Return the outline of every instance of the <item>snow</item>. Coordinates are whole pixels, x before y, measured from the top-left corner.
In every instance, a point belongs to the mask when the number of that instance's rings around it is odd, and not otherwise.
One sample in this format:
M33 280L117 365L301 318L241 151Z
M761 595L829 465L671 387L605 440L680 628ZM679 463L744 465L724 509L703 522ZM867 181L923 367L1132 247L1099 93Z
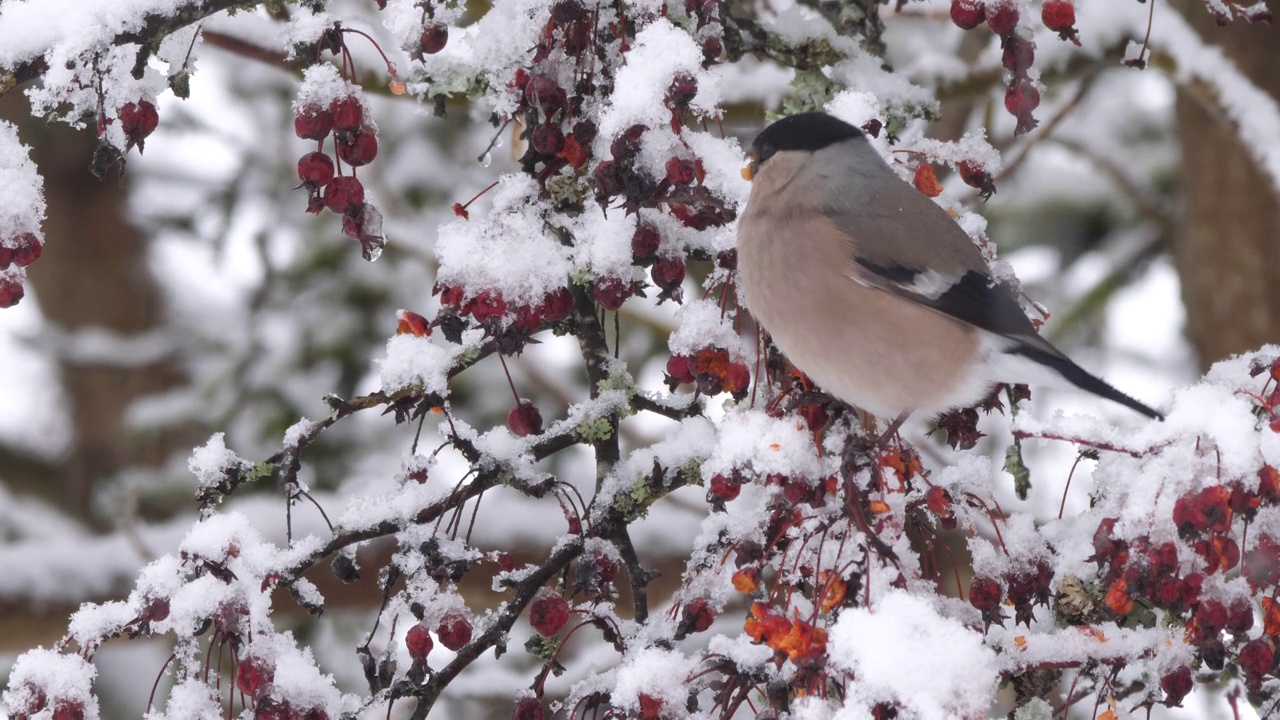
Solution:
M43 194L43 180L28 156L29 148L20 142L16 126L7 121L0 120L0 197L5 199L0 205L0 247L12 248L17 247L16 238L23 233L31 233L42 239L41 227L45 213L45 202ZM3 26L3 10L0 10L0 27Z
M194 450L188 463L189 470L196 475L199 487L204 488L215 486L227 479L229 473L246 468L248 464L225 446L225 433L218 432L212 435L206 444Z
M856 675L859 681L854 688L854 704L896 703L921 720L942 720L946 718L981 716L991 704L999 679L999 669L996 654L982 642L981 635L953 619L941 616L927 600L909 593L894 591L876 600L870 609L856 608L845 611L830 631L829 654L833 664Z

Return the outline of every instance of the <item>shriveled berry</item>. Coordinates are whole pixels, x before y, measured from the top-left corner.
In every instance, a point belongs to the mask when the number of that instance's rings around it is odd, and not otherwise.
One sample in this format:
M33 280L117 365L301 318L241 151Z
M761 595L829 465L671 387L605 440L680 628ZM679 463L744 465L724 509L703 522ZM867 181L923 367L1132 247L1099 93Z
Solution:
M624 188L624 181L617 163L613 161L603 161L598 164L593 173L597 191L600 195L608 197L620 194Z
M457 612L450 612L444 616L436 630L441 644L448 649L456 652L470 642L472 635L472 625L464 614Z
M655 284L661 289L669 292L679 288L685 277L686 272L683 258L676 256L666 256L658 258L651 270L651 276Z
M332 160L327 154L320 152L312 152L305 155L298 161L297 172L302 183L310 188L320 188L325 186L334 178L334 164Z
M737 362L733 362L727 367L724 378L723 386L723 390L737 397L744 395L750 386L750 372L748 367L744 364Z
M540 412L531 401L522 399L508 414L507 424L512 433L521 437L542 434L543 422Z
M618 161L626 161L632 159L640 151L641 139L647 130L643 124L634 124L628 128L614 139L610 146L611 156Z
M998 4L987 4L985 10L985 18L988 25L993 32L999 35L1006 35L1013 32L1019 22L1019 13L1016 5L1012 2L1002 2Z
M1246 644L1240 650L1237 657L1237 662L1247 675L1257 678L1270 673L1275 665L1275 649L1270 640L1264 636L1253 640Z
M984 611L995 607L1001 600L1003 596L1000 584L994 579L984 576L976 576L971 582L969 597L970 603L976 608Z
M364 189L362 183L356 178L348 176L334 177L325 187L324 194L325 207L336 213L343 214L357 212L363 208L364 200Z
M359 167L367 164L377 157L378 144L375 132L370 126L364 126L361 130L346 137L338 138L336 142L338 156L344 162L353 167Z
M528 103L540 109L548 116L552 115L566 106L567 98L566 91L552 78L545 75L535 75L529 79L524 89L525 98Z
M530 604L529 615L530 624L537 633L544 637L553 637L567 624L569 615L569 607L567 601L559 594L543 586Z
M954 24L965 30L972 30L981 24L985 18L985 10L982 0L952 0L950 8L950 16Z
M490 290L486 290L477 294L472 300L470 307L470 311L477 321L483 322L490 318L502 318L507 312L507 304L501 293Z
M680 630L685 634L692 632L702 632L708 629L715 620L716 615L706 598L697 598L683 606L680 626Z
M632 259L638 263L646 263L651 261L655 258L660 246L661 237L657 229L649 223L641 222L637 226L631 240Z
M595 300L606 309L612 311L617 311L634 292L631 283L625 282L619 278L611 276L606 276L595 281L592 294Z
M563 25L588 19L590 16L587 10L579 0L558 0L551 7L550 14L553 21L558 25Z
M348 96L333 101L330 106L330 111L332 118L333 128L335 132L351 133L359 130L363 125L363 115L364 111L359 99L355 96Z
M446 46L449 35L447 26L440 23L429 23L423 30L419 39L419 45L422 53L427 54L435 54L440 52Z
M917 190L928 197L936 197L941 194L943 189L937 178L934 170L932 166L928 164L921 164L916 170L914 176L913 183Z
M723 53L724 49L723 43L718 37L707 37L702 44L702 53L704 66L713 64L719 60Z
M707 497L709 501L729 502L737 498L741 490L741 483L734 475L714 474L709 482Z
M299 138L313 140L320 140L324 138L331 132L333 125L333 116L328 109L315 104L309 104L300 109L295 113L294 120L295 133Z
M559 125L554 123L543 123L536 126L531 133L531 142L535 150L541 155L550 157L558 154L565 147L565 137Z
M1015 34L1010 34L1003 39L1002 65L1009 71L1019 75L1024 74L1032 66L1034 59L1034 43Z
M682 109L687 108L696 95L698 88L696 79L688 73L681 73L674 78L668 88L666 95L666 99L670 106L676 109Z
M1184 666L1161 677L1160 682L1161 688L1166 694L1165 704L1170 707L1180 706L1183 699L1189 694L1193 687L1193 677L1190 668Z
M426 662L426 656L430 655L431 651L435 644L431 639L431 632L421 624L412 626L404 636L404 647L408 648L408 654L414 662Z

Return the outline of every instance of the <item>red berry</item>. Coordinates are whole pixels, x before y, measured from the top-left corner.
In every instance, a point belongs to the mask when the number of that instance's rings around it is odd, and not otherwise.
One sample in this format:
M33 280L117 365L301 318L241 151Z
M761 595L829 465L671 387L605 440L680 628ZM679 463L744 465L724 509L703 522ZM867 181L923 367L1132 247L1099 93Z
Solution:
M344 214L357 212L363 208L364 202L364 187L357 178L346 176L334 177L325 187L324 194L325 207L336 213Z
M311 152L304 156L298 161L297 172L302 183L310 188L320 188L325 186L334 178L334 163L327 154L320 152Z
M542 434L543 422L539 410L530 401L522 399L508 414L507 424L512 433L520 437Z
M651 270L651 276L655 284L664 291L671 292L679 288L685 277L686 271L683 259L677 255L672 257L661 257L656 261Z
M666 181L674 185L686 185L690 184L694 181L696 173L694 163L688 160L672 157L666 162Z
M236 680L237 686L244 695L256 699L269 688L274 679L274 667L270 665L262 658L248 655L240 664L237 671Z
M1193 684L1192 672L1189 667L1182 667L1163 676L1160 681L1161 688L1166 694L1165 705L1170 706L1179 706L1184 698L1192 690Z
M21 282L14 276L6 274L0 274L0 309L12 307L18 303L24 296L25 292L24 288Z
M536 697L530 696L524 696L519 699L513 707L510 716L510 720L543 720L544 716L544 710L542 704Z
M158 114L156 108L150 101L141 100L136 103L129 103L120 108L118 115L129 147L136 145L142 148L145 138L154 132L158 125Z
M543 317L548 323L555 323L566 319L572 315L574 303L572 293L566 288L560 288L545 296L540 305L540 310Z
M1008 1L993 5L987 5L985 9L985 18L988 25L993 32L999 35L1006 35L1013 32L1019 22L1019 13L1016 5Z
M705 598L697 598L689 603L685 604L682 611L682 627L686 624L691 632L702 632L708 629L714 620L716 615Z
M364 110L357 96L348 96L332 101L329 110L332 116L332 126L335 131L347 133L359 131L364 124L363 119Z
M551 157L555 156L564 148L565 140L563 133L559 125L552 123L543 123L536 126L531 133L531 143L536 151L541 155Z
M626 161L638 154L641 146L641 139L647 130L643 124L633 124L613 140L610 146L611 156L618 161Z
M631 248L633 260L639 263L643 263L653 260L657 253L661 242L661 237L656 228L650 224L642 222L638 224L631 240Z
M333 126L333 117L329 110L318 105L310 104L297 111L294 119L295 133L300 139L321 140L329 134Z
M952 499L949 493L943 488L939 486L932 486L926 493L926 505L934 514L941 518L948 518L953 516L954 511L952 505Z
M730 364L726 370L724 379L723 390L735 396L740 396L745 394L750 385L750 372L748 367L741 363L735 362Z
M622 192L624 185L620 170L614 161L601 161L592 173L599 194L605 196L615 196Z
M568 623L569 609L567 601L559 594L543 586L530 604L529 618L530 623L534 630L544 637L553 637Z
M1061 33L1073 33L1076 20L1074 7L1070 0L1046 0L1042 8L1042 20L1047 28L1053 31Z
M472 636L472 626L469 620L460 612L449 612L441 621L436 631L442 645L448 649L456 652L469 643Z
M964 30L972 30L982 23L985 18L983 0L951 0L950 15L953 23Z
M482 322L489 318L501 318L507 313L507 305L504 298L499 292L487 290L479 293L472 300L470 311L477 321Z
M707 497L709 502L730 502L739 496L741 489L741 484L736 477L717 474L712 476L709 482Z
M60 700L55 706L52 716L52 720L84 720L85 716L85 711L83 703L77 700Z
M365 166L376 157L378 150L378 144L375 132L370 126L364 126L361 130L353 134L336 139L337 152L340 159L353 167Z
M678 384L686 384L693 383L696 379L693 373L691 360L688 356L680 355L672 355L668 360L666 364L666 374L668 382Z
M566 91L552 78L545 75L537 75L530 78L524 88L524 93L526 101L533 106L542 110L547 117L565 107L567 100Z
M1009 113L1020 118L1024 115L1028 115L1038 107L1040 100L1040 93L1033 83L1026 79L1017 79L1008 87L1005 98L1005 106Z
M712 64L718 61L722 54L724 49L722 41L716 37L710 37L703 41L702 48L703 62L704 66Z
M596 280L593 290L593 296L598 303L606 309L612 311L617 311L633 293L633 289L630 283L626 283L619 278L611 276L607 276Z
M417 624L410 628L406 636L405 642L409 655L414 662L425 663L429 654L433 648L434 644L428 629L421 624Z
M7 268L10 262L20 267L26 267L33 263L41 256L43 246L40 240L32 233L22 233L13 238L11 248L0 247L0 269Z
M1240 667L1245 671L1246 675L1258 678L1269 673L1275 665L1275 650L1270 640L1264 636L1251 641L1243 646L1238 653L1237 660Z
M438 53L446 46L448 39L448 27L440 23L431 23L424 28L420 36L419 42L422 54L434 54Z
M969 602L976 608L984 611L995 607L1001 600L1003 596L1001 587L997 581L991 578L983 576L977 576L971 581Z

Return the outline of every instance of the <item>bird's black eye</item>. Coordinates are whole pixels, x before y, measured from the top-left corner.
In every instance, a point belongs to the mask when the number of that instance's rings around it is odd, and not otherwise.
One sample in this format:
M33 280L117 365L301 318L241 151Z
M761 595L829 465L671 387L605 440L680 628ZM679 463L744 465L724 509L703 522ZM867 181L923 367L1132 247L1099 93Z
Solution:
M754 154L755 155L757 164L765 162L773 155L777 152L777 148L771 143L765 142L758 145Z

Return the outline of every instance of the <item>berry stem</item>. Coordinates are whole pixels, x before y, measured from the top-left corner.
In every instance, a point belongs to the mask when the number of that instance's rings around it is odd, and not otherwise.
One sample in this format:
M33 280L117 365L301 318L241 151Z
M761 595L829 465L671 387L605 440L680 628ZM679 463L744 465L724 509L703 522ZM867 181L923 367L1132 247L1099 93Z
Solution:
M519 405L521 400L515 387L506 362L505 361L505 357L499 353L498 356L503 368L504 373L517 405Z

